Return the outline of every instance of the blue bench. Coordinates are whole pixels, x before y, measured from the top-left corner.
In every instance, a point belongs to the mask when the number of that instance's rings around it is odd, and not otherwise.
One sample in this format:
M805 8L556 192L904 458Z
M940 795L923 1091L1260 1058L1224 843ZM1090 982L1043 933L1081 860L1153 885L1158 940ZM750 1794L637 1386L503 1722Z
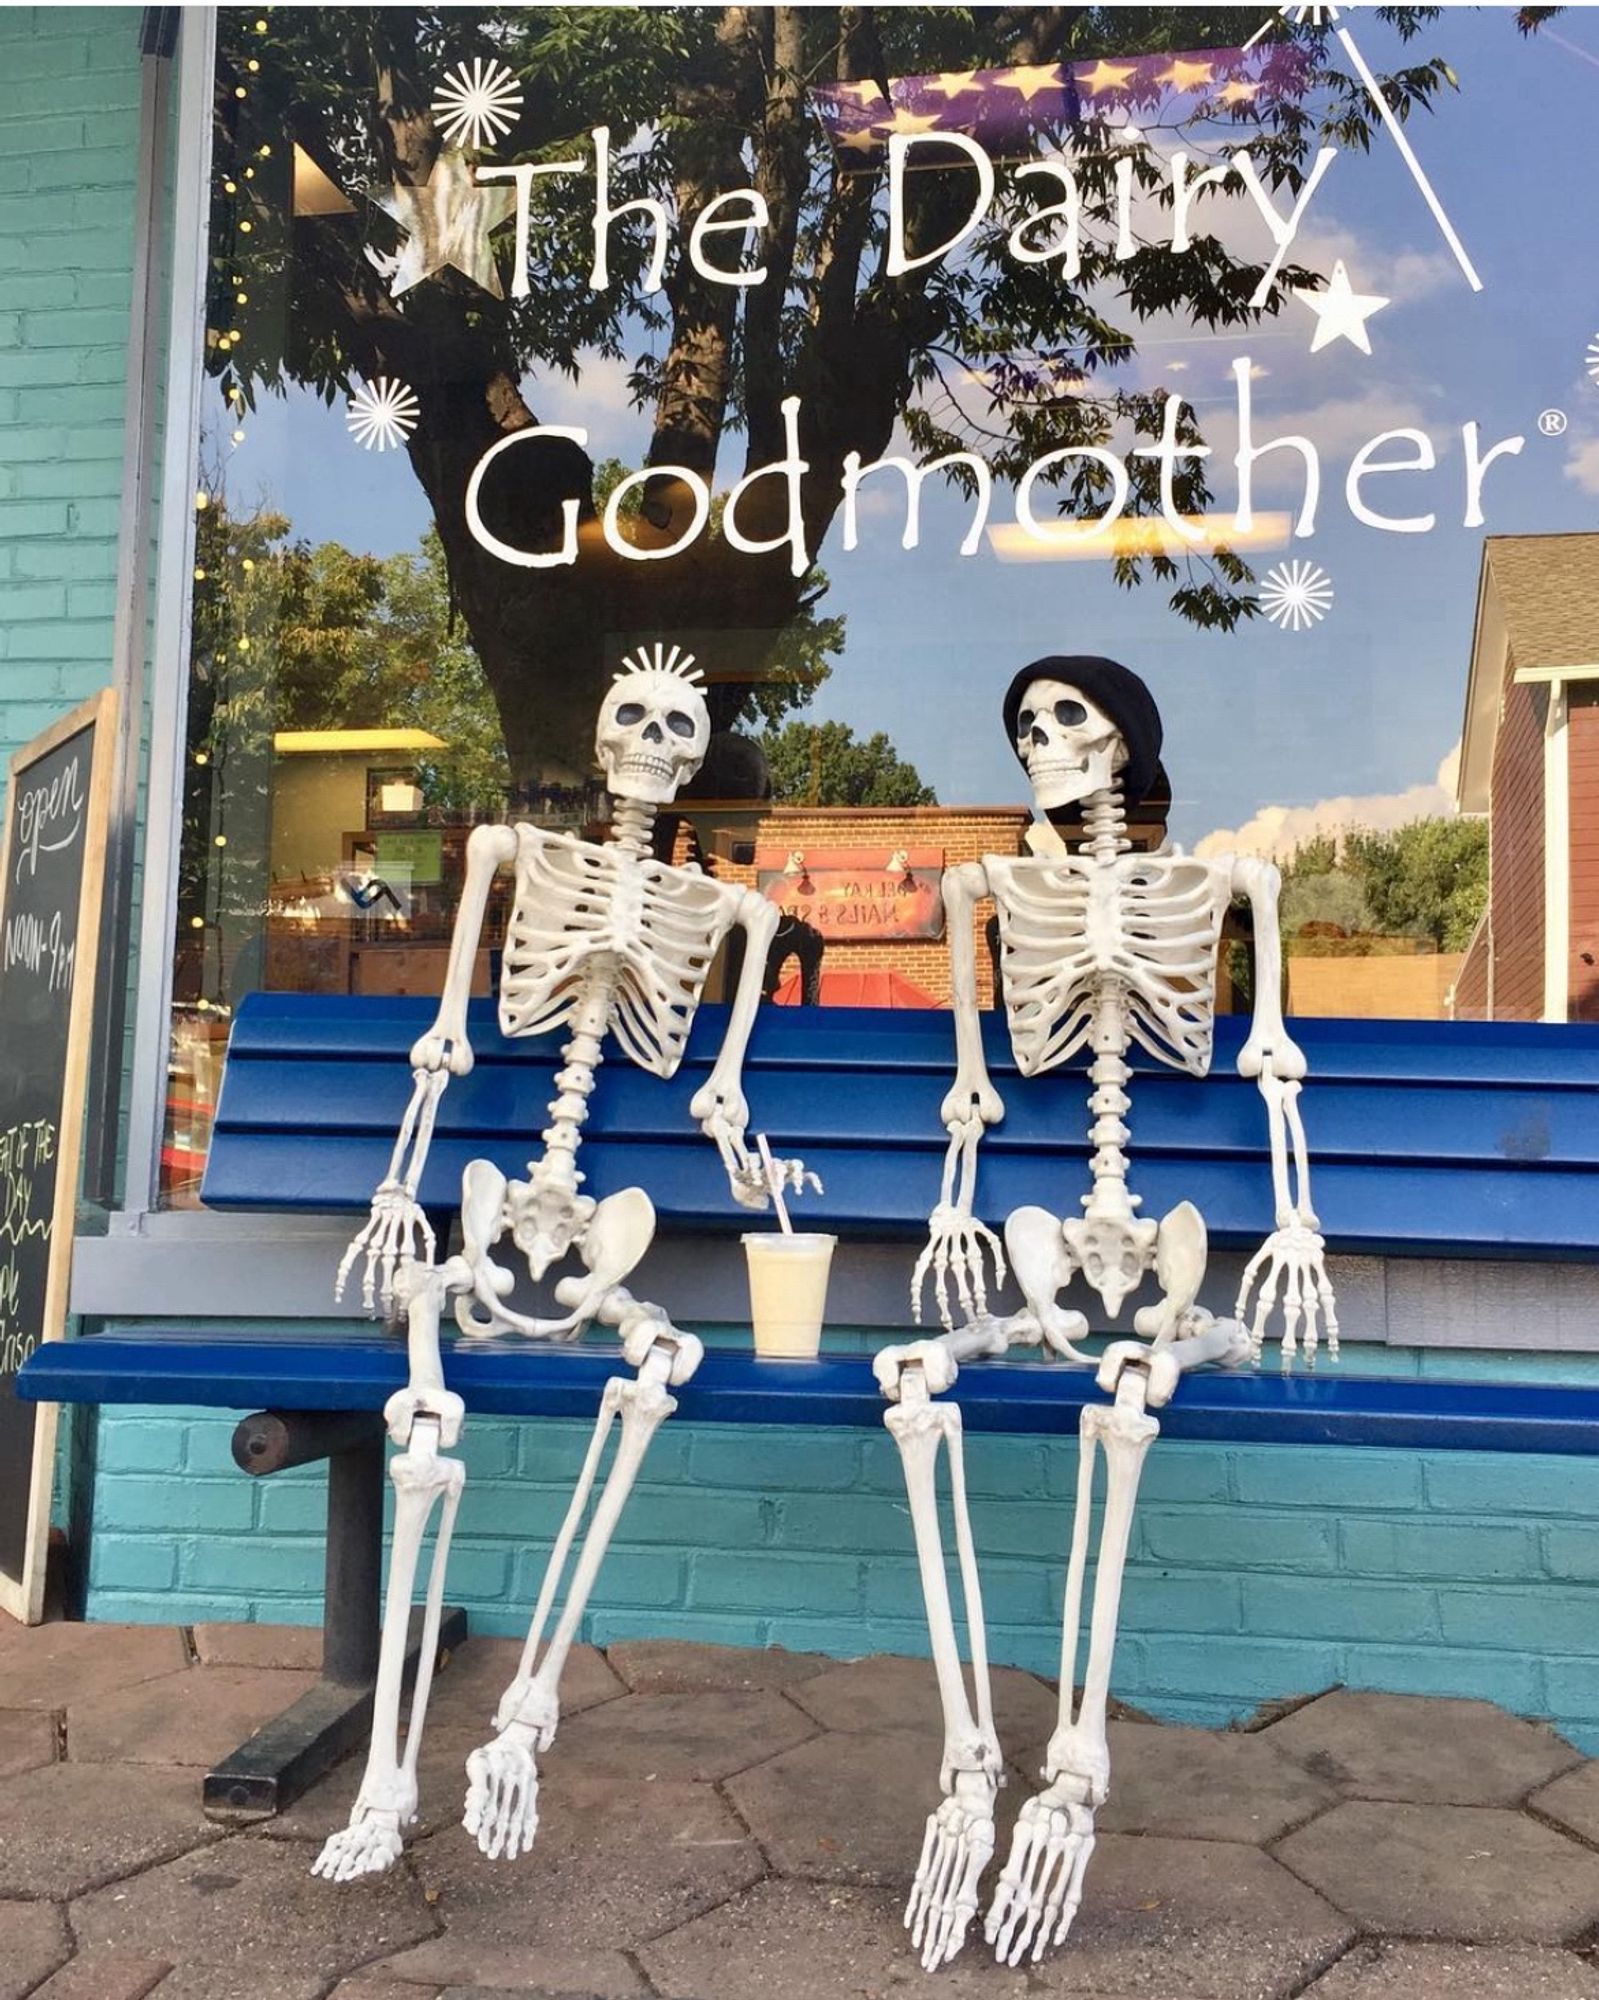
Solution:
M1317 1204L1334 1250L1389 1255L1599 1258L1599 1027L1304 1021L1293 1024L1312 1067L1306 1102ZM382 1403L404 1379L404 1344L364 1321L300 1336L111 1322L37 1351L18 1378L22 1397L78 1403L194 1404L251 1411L235 1435L235 1458L255 1474L327 1456L330 1466L324 1684L207 1777L210 1810L255 1815L282 1805L364 1732L378 1644L383 1482ZM434 1012L430 1001L263 994L246 1000L235 1023L203 1190L208 1206L361 1213L383 1172L411 1085L406 1052ZM767 1008L757 1022L745 1079L756 1125L821 1172L826 1193L805 1198L806 1221L848 1237L905 1240L907 1269L937 1189L945 1139L937 1115L954 1060L949 1015ZM1599 1452L1599 1391L1265 1371L1190 1376L1161 1421L1178 1438L1579 1453ZM1265 1120L1258 1094L1231 1067L1246 1023L1223 1018L1208 1084L1149 1068L1136 1084L1135 1174L1150 1214L1193 1198L1220 1248L1255 1248L1272 1212ZM639 1182L653 1193L665 1232L734 1233L748 1224L729 1198L717 1155L686 1110L720 1043L724 1009L702 1008L680 1075L665 1085L617 1061L602 1073L582 1156L593 1192ZM441 1229L454 1209L463 1163L481 1155L520 1173L553 1091L555 1041L506 1043L486 1001L471 1013L476 1069L445 1092L422 1196ZM1070 1196L1074 1164L1087 1161L1084 1077L1075 1069L1021 1084L997 1018L984 1023L1007 1118L986 1140L979 1191L990 1221L1026 1201ZM679 1400L686 1421L877 1426L883 1409L864 1353L790 1365L715 1346ZM616 1356L609 1340L569 1349L495 1340L454 1346L445 1373L473 1411L524 1417L591 1417ZM1086 1371L1008 1361L962 1369L962 1407L970 1429L1072 1434L1083 1399L1099 1395Z

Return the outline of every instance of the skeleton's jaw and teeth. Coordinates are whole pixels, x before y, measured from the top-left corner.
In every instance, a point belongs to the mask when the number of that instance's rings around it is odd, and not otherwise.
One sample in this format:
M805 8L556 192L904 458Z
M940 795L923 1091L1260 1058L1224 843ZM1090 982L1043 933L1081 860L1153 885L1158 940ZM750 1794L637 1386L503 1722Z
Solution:
M654 807L668 805L701 768L709 745L711 722L692 655L659 644L627 658L602 703L596 734L596 749L611 797Z
M1078 689L1052 679L1040 678L1027 686L1018 715L1016 750L1026 770L1039 812L1047 813L1111 789L1116 773L1126 761L1125 743L1115 723Z

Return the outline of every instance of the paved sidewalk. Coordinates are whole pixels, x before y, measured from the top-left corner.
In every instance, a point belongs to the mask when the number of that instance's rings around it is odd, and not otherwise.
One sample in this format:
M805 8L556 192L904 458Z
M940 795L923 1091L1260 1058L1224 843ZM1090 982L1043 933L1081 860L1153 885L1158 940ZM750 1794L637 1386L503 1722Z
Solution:
M935 1783L941 1732L930 1665L880 1656L846 1665L816 1657L642 1641L574 1654L560 1738L546 1761L539 1845L518 1863L487 1863L458 1827L463 1766L513 1665L513 1641L469 1641L438 1678L422 1772L422 1813L405 1864L387 1876L336 1889L308 1875L318 1840L346 1818L359 1767L348 1764L275 1822L227 1835L198 1812L200 1771L310 1684L320 1635L286 1628L47 1626L31 1632L0 1623L0 2000L474 2000L500 1993L708 2000L966 2000L993 1994L1134 2000L1599 2000L1599 1770L1548 1731L1483 1704L1329 1692L1247 1732L1210 1733L1125 1719L1113 1724L1113 1788L1073 1937L1038 1967L1002 1972L974 1937L956 1965L928 1978L917 1968L898 1917ZM1001 1847L1054 1719L1054 1694L1032 1675L997 1675L998 1727L1016 1770L1002 1801Z

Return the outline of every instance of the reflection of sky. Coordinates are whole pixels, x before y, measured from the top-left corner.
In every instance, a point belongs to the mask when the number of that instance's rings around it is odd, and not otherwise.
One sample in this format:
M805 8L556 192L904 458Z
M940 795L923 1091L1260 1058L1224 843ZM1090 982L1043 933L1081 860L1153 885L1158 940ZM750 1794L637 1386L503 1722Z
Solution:
M1146 674L1165 712L1179 838L1242 823L1263 805L1393 793L1428 784L1458 736L1483 530L1467 530L1460 425L1475 418L1486 445L1520 431L1527 439L1520 459L1500 459L1486 477L1488 533L1599 528L1599 389L1585 377L1584 348L1599 329L1599 215L1587 198L1599 65L1599 22L1574 11L1556 23L1560 41L1518 36L1512 9L1448 10L1400 54L1386 31L1364 11L1345 16L1374 68L1443 53L1462 84L1408 131L1486 286L1470 292L1389 139L1379 133L1370 156L1341 155L1318 191L1294 255L1323 270L1342 255L1356 291L1390 292L1394 302L1370 321L1371 359L1343 340L1311 356L1312 313L1297 300L1259 330L1217 336L1159 329L1128 379L1175 387L1193 402L1218 456L1211 466L1218 507L1233 506L1231 360L1246 353L1266 372L1254 385L1256 439L1303 429L1322 447L1322 495L1316 537L1252 557L1258 574L1285 557L1311 557L1330 573L1337 597L1325 624L1284 634L1260 619L1234 635L1198 632L1167 609L1160 585L1120 591L1103 562L1000 562L991 549L957 560L970 505L928 485L919 550L900 550L900 507L862 508L861 546L844 554L837 520L821 555L833 583L824 609L848 617L847 653L811 712L887 733L947 802L1016 799L1019 775L999 731L999 694L1018 664L1048 651L1109 652ZM298 394L287 409L263 408L228 478L241 500L269 492L306 536L384 552L413 546L429 515L404 459L356 451L335 411ZM587 424L592 452L640 462L648 425L627 409L621 364L601 363L576 385L557 379L529 390L540 421ZM1437 512L1430 535L1383 534L1351 520L1343 482L1352 453L1373 434L1406 423L1429 431L1440 461L1435 472L1371 479L1367 502L1393 514ZM1298 507L1297 459L1284 452L1287 485L1261 463L1255 504ZM1570 413L1568 435L1546 440L1536 420L1547 406ZM1587 487L1567 472L1587 445L1592 469ZM721 476L734 477L743 440L732 438ZM1009 493L997 492L991 520L1011 519Z

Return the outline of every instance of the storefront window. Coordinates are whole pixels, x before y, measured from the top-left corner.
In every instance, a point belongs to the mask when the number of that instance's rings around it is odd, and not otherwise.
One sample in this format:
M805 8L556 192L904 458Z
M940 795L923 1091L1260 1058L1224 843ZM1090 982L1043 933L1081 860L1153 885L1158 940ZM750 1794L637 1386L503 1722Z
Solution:
M999 707L1014 670L1044 654L1108 654L1144 675L1165 718L1164 773L1133 819L1138 839L1270 855L1281 866L1288 1008L1297 1014L1564 1020L1599 1016L1599 531L1599 331L1588 286L1599 223L1583 200L1593 72L1510 9L1287 9L573 8L223 10L219 23L206 351L165 1190L193 1200L231 1013L251 990L435 994L472 825L508 816L601 833L609 812L592 753L597 706L621 660L643 645L691 650L707 678L715 735L702 771L660 825L660 849L774 897L787 917L767 975L773 1005L948 1006L941 870L964 857L1021 851L1033 814ZM1243 914L1223 952L1222 1006L1248 1003ZM491 991L506 911L491 905L475 987Z

